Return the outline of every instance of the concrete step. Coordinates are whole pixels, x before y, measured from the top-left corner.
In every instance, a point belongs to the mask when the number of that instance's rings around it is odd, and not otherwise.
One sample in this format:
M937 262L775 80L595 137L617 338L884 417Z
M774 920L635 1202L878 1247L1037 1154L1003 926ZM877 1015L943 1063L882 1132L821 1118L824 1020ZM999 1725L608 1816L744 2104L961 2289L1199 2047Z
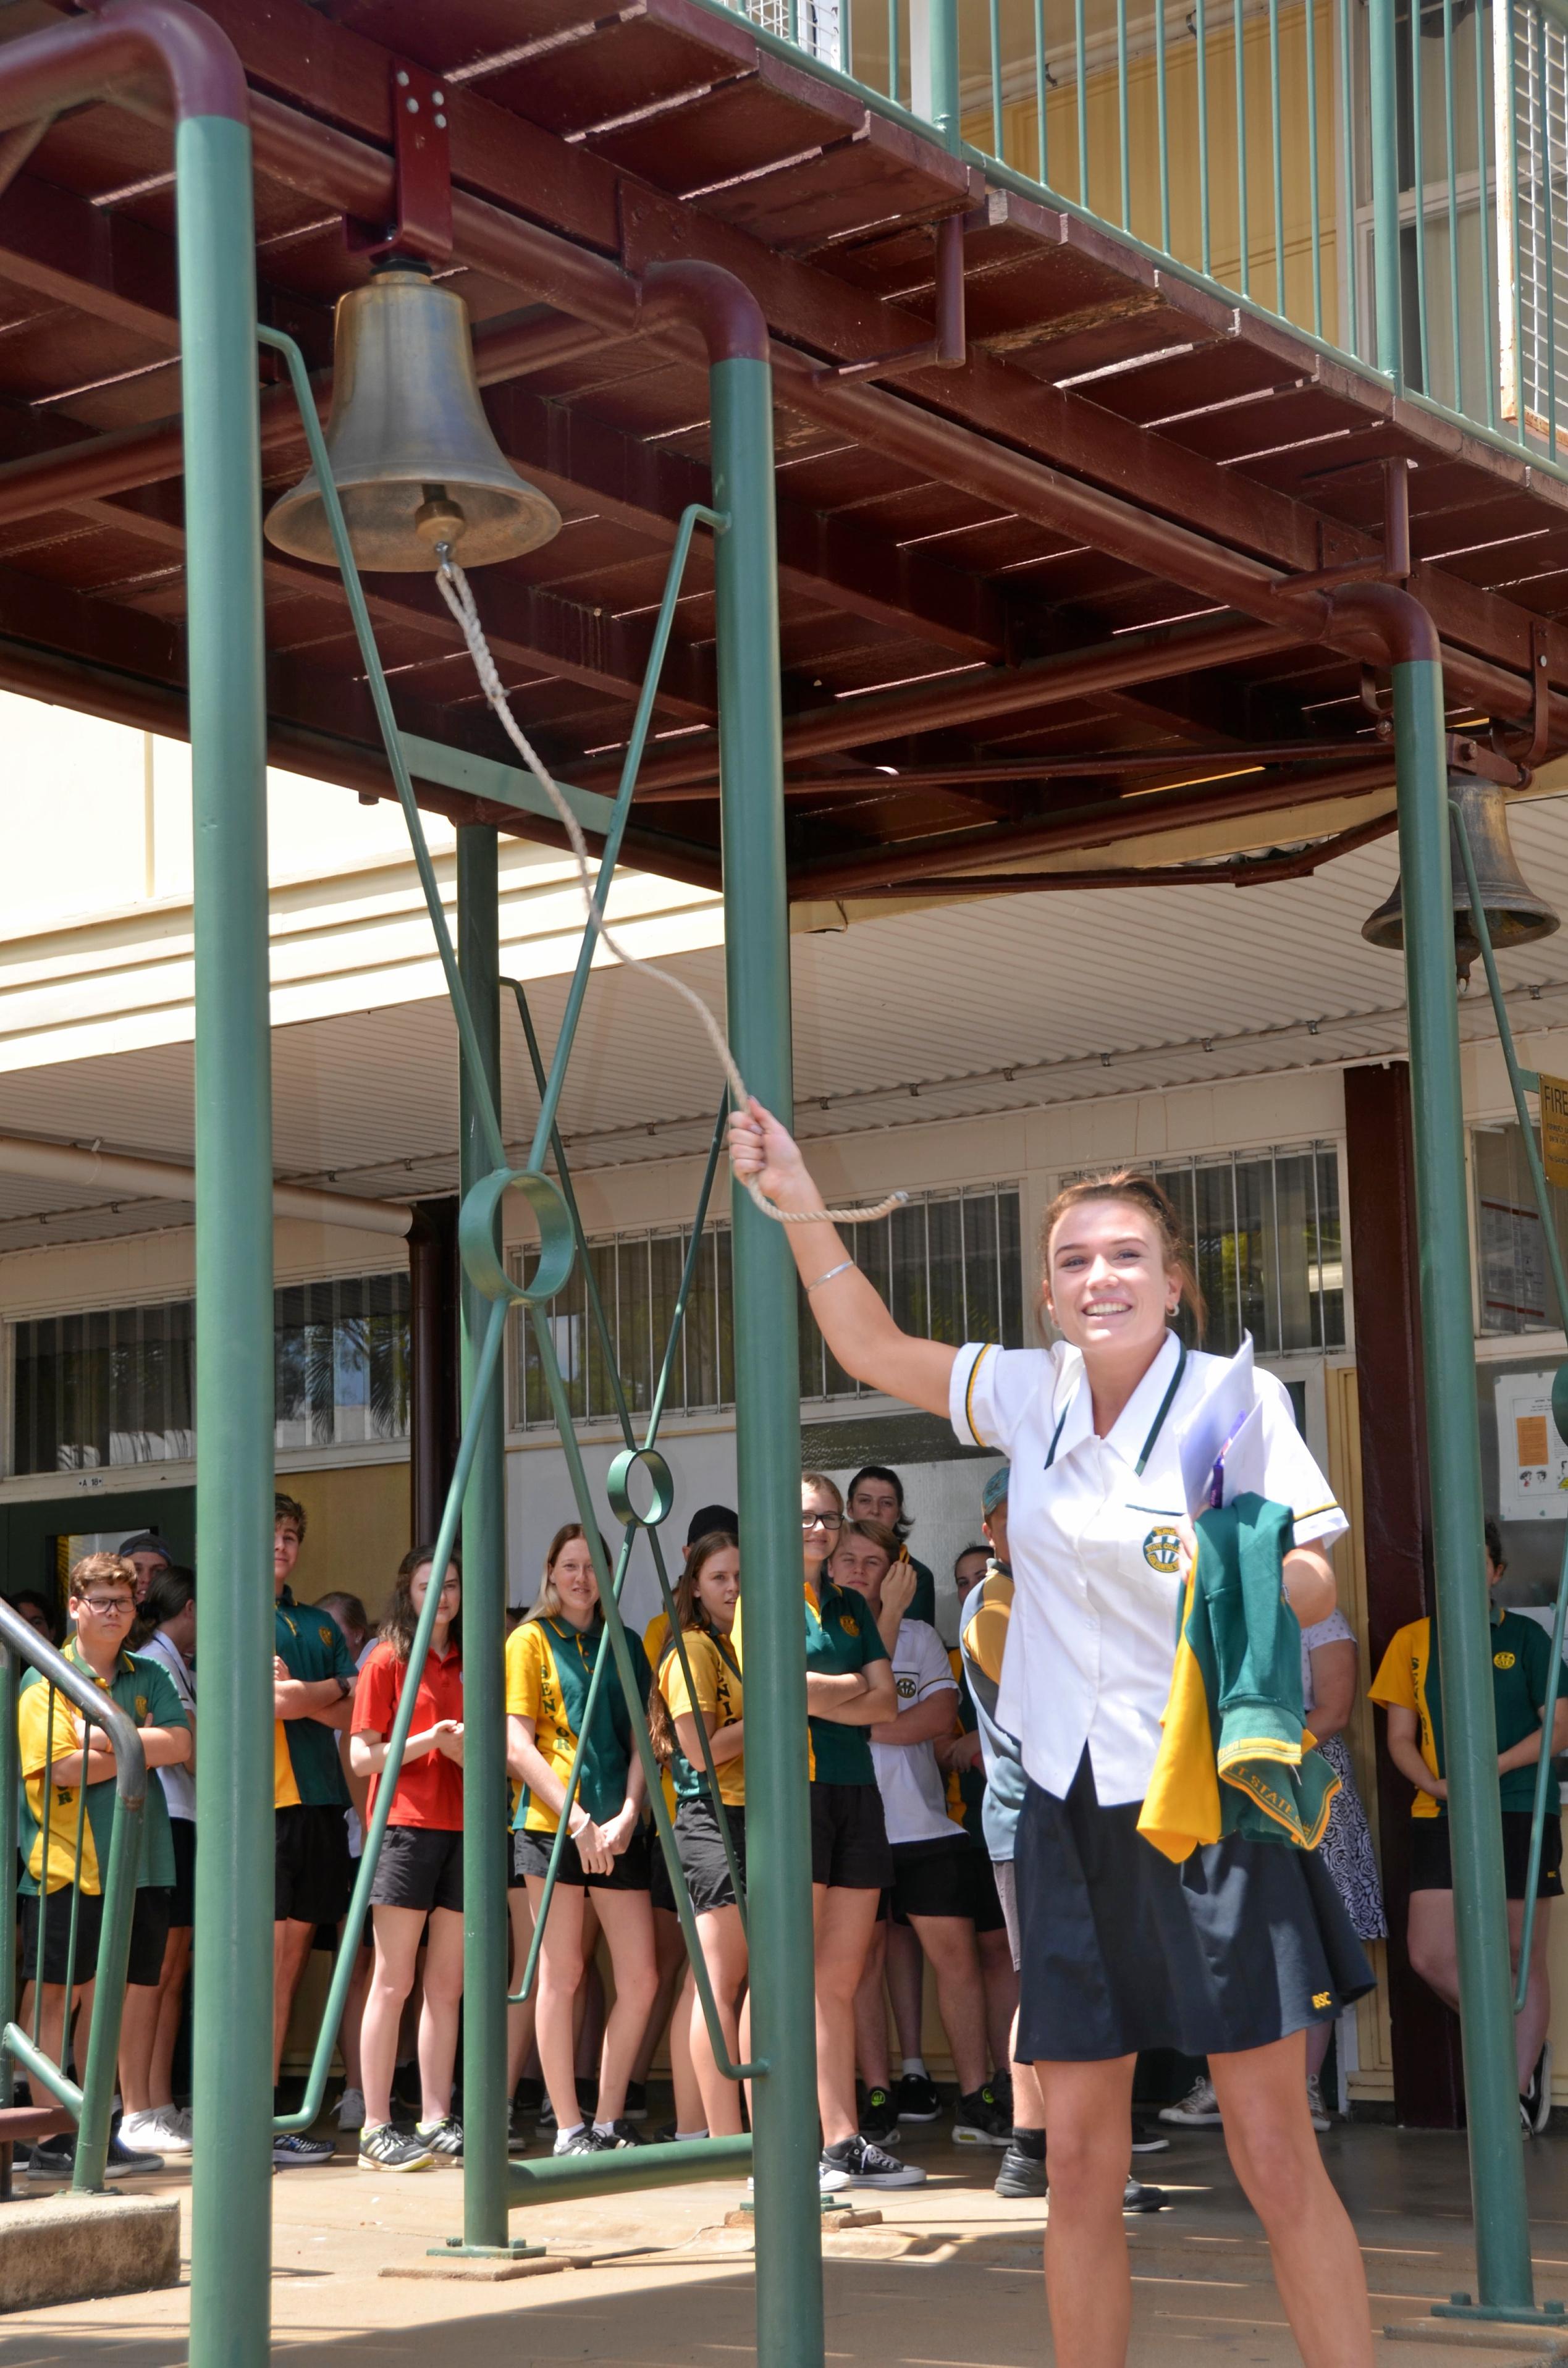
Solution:
M14 2311L174 2286L179 2281L179 2207L177 2199L113 2193L77 2197L63 2190L54 2196L0 2204L0 2310Z

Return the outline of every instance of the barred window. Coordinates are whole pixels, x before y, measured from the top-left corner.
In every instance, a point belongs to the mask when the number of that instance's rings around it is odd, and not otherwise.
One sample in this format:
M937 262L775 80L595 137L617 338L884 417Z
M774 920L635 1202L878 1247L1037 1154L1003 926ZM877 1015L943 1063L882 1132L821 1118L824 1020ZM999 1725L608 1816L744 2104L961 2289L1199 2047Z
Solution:
M910 1204L874 1224L846 1229L846 1244L907 1328L942 1340L994 1339L1011 1347L1022 1342L1022 1305L1018 1192L1011 1186L934 1196ZM589 1245L587 1274L581 1264L545 1314L573 1418L586 1423L616 1417L614 1383L591 1309L589 1274L598 1295L631 1415L644 1415L651 1407L691 1237L690 1230L619 1235ZM728 1224L713 1224L702 1235L694 1282L664 1403L668 1414L715 1412L733 1405L733 1237ZM804 1399L852 1397L862 1393L826 1349L802 1288L801 1301L801 1388ZM513 1419L524 1429L551 1425L553 1418L531 1323L518 1326ZM512 1252L512 1271L521 1277L525 1253Z
M195 1453L195 1301L186 1299L150 1305L26 1320L14 1326L14 1413L11 1470L21 1474L187 1460ZM409 1291L406 1271L283 1288L275 1292L276 1446L279 1450L405 1439L409 1429Z
M1511 1335L1557 1329L1555 1304L1541 1227L1517 1123L1476 1128L1471 1135L1479 1277L1480 1328L1483 1335ZM1568 1248L1568 1193L1548 1183L1548 1198L1560 1241Z
M1254 1155L1150 1162L1150 1169L1174 1202L1188 1242L1208 1312L1202 1347L1230 1356L1239 1348L1244 1332L1250 1332L1259 1355L1339 1349L1345 1345L1345 1295L1337 1160L1333 1145L1316 1143ZM1178 1327L1190 1338L1192 1326L1184 1310Z

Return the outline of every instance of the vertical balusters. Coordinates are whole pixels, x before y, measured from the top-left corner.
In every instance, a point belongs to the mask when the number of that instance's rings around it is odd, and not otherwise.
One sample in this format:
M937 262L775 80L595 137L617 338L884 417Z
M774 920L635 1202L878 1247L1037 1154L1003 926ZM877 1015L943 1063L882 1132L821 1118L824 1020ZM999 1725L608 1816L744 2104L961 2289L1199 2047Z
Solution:
M1171 228L1165 0L1155 0L1155 41L1158 166L1160 186L1161 245L1167 254L1171 251Z
M1267 0L1267 16L1270 92L1272 161L1273 233L1275 254L1276 311L1281 317L1286 315L1284 199L1278 0Z
M1033 11L1037 120L1038 177L1042 185L1049 186L1049 161L1047 111L1049 79L1046 60L1046 42L1044 0L1033 0Z
M1312 333L1320 338L1324 336L1318 94L1314 0L1303 0L1303 34L1305 48L1305 84L1306 89Z
M1212 273L1212 257L1210 164L1207 16L1206 0L1195 0L1195 30L1197 45L1197 97L1201 256L1201 268L1206 276Z
M1350 0L1337 0L1337 35L1339 57L1338 159L1339 172L1339 228L1336 245L1343 250L1346 317L1340 324L1341 341L1359 359L1363 349L1359 307L1357 211L1357 119L1354 101L1356 85L1354 39Z
M1250 240L1248 173L1247 104L1244 12L1244 0L1233 0L1236 131L1237 206L1239 243L1239 287L1244 296L1250 294Z
M1127 0L1116 0L1116 35L1117 40L1120 223L1124 230L1131 228L1131 142Z
M1006 159L1003 108L1003 85L1001 42L1000 0L988 0L988 17L992 125L992 154L999 159Z
M1085 0L1074 0L1074 58L1078 162L1078 202L1086 208L1089 204L1085 20Z
M1409 0L1410 13L1409 33L1415 245L1416 282L1417 342L1421 392L1431 393L1428 325L1426 227L1426 183L1423 74L1421 17L1424 0Z
M1494 234L1488 221L1487 54L1483 32L1483 11L1479 6L1472 10L1475 84L1479 237L1480 242L1486 424L1495 430L1499 423L1497 341L1494 308L1495 296L1492 243Z

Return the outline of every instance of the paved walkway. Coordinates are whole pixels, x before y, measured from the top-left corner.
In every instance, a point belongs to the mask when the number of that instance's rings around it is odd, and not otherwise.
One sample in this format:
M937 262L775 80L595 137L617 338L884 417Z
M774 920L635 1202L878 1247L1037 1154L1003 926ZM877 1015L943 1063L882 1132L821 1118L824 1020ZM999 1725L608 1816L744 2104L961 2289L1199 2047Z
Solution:
M550 2275L489 2284L384 2276L386 2269L416 2269L460 2222L459 2173L444 2170L399 2179L359 2172L347 2154L340 2166L282 2176L274 2182L276 2343L303 2368L394 2368L445 2349L466 2368L556 2368L579 2360L643 2368L744 2368L753 2354L753 2294L747 2237L723 2224L744 2197L739 2184L679 2189L515 2214L511 2226L581 2264ZM828 2361L880 2368L1051 2368L1039 2261L1043 2206L998 2201L989 2190L995 2157L918 2138L906 2150L932 2173L925 2189L869 2201L883 2222L831 2240L826 2269ZM1210 2361L1283 2368L1299 2358L1282 2321L1257 2229L1238 2195L1217 2135L1181 2133L1167 2154L1140 2161L1170 2192L1167 2213L1130 2222L1136 2295L1131 2368ZM1472 2282L1463 2140L1369 2129L1335 2132L1324 2150L1362 2235L1379 2327L1422 2318L1430 2301ZM0 2317L0 2368L172 2368L183 2359L187 2295L183 2290ZM1568 2296L1568 2138L1547 2137L1528 2150L1539 2293ZM1552 2355L1531 2338L1461 2350L1379 2339L1388 2368L1516 2368Z

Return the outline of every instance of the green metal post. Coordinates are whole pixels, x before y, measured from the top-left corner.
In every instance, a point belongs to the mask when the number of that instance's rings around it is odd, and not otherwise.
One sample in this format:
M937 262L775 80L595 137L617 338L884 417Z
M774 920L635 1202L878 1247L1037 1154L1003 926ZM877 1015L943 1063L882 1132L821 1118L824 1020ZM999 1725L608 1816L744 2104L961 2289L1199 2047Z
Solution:
M1403 382L1403 333L1399 170L1399 111L1394 0L1369 0L1369 111L1373 229L1374 351L1376 367L1399 385ZM1346 126L1347 136L1354 136L1354 125Z
M1434 658L1395 663L1392 677L1418 1226L1421 1308L1437 1621L1448 1772L1468 2128L1481 2306L1531 2311L1533 2291L1518 2106L1491 1663L1490 1614L1483 1556L1483 1496L1480 1463L1460 1048L1454 971L1450 835L1441 666Z
M491 1392L463 1508L464 1786L465 1923L463 2028L464 2245L496 2249L507 2244L509 2099L506 2077L508 1916L506 1893L506 1793L503 1774L505 1756L504 1657L506 1581L505 1505L505 1391L498 1383ZM494 1110L501 1110L497 834L492 825L464 825L457 832L459 962ZM461 1380L464 1422L471 1413L476 1363L492 1309L465 1272L461 1287ZM464 1064L460 1098L460 1183L464 1196L493 1167L486 1134Z
M190 2357L194 2368L262 2368L269 2355L272 2079L273 1247L264 664L253 213L249 134L237 120L197 115L176 131L176 166L184 426L187 600L194 849L198 1525L203 1572L203 1723L222 1746L199 1755L197 1784L203 1845L197 1874L193 2075L195 2144L203 2167L193 2193Z
M753 2054L771 2067L755 2088L756 2335L758 2368L822 2368L824 2350L804 1668L799 1507L800 1435L796 1278L784 1230L736 1193L733 1203L733 1273L739 1517L746 1551L746 1658L755 1677L746 1725L747 1856ZM716 542L717 639L728 1022L732 1046L749 1087L788 1124L792 1113L790 954L783 810L771 375L767 360L742 357L716 360L710 371L714 502L730 522Z
M915 112L926 114L942 142L956 154L961 143L961 111L960 80L960 27L958 0L912 0L911 44L912 59L912 105ZM921 89L918 30L924 25L926 90Z

